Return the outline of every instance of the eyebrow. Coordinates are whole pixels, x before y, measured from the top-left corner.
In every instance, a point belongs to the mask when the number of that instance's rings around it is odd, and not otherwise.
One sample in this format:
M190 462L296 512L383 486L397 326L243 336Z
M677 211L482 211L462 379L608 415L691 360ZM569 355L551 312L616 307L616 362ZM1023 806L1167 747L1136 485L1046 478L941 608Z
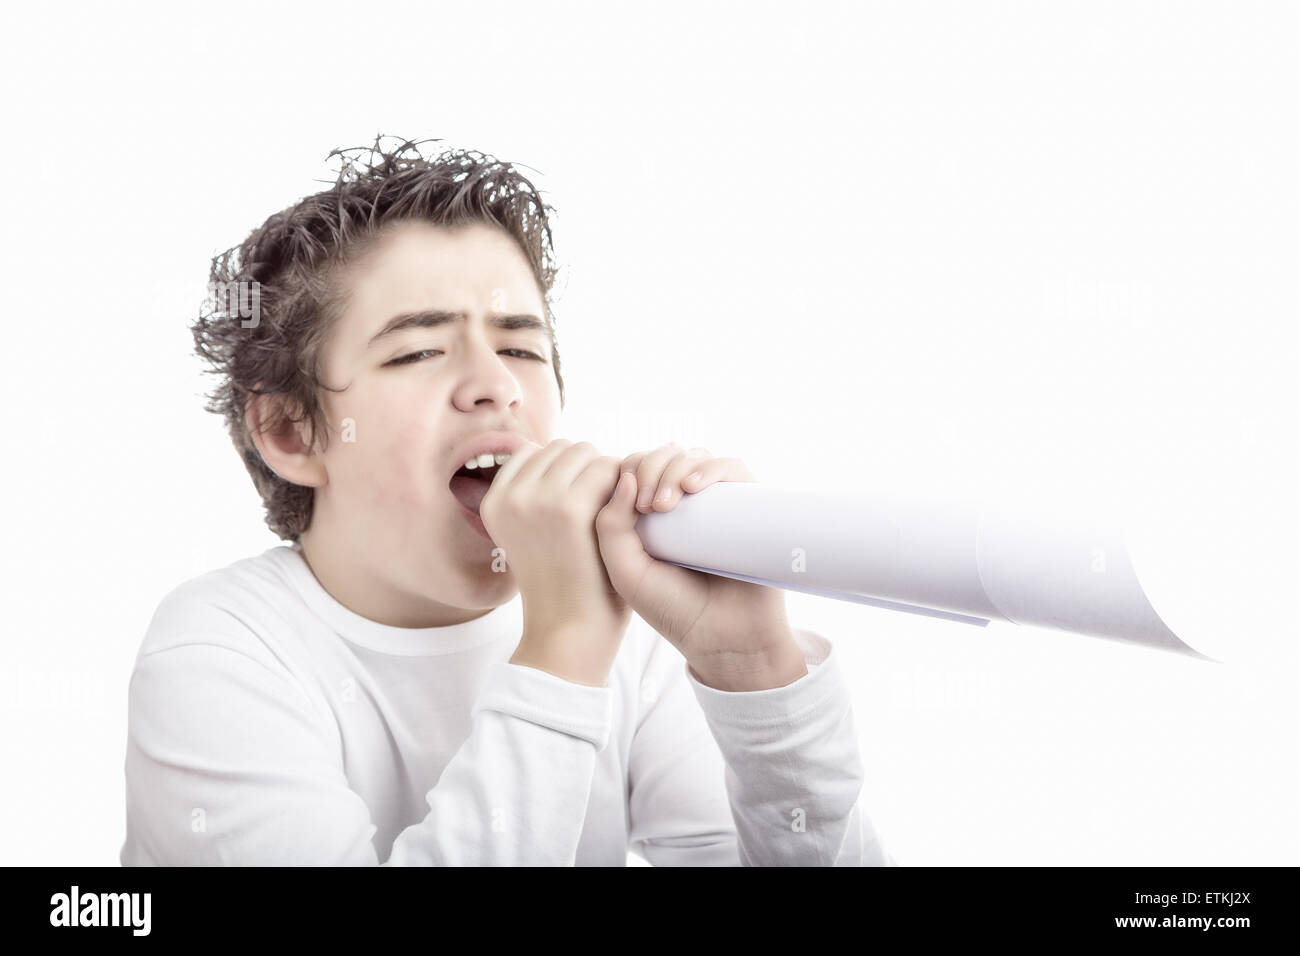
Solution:
M431 328L455 322L467 321L468 315L463 311L435 310L425 310L399 314L390 319L369 341L367 348L373 348L381 339L410 328ZM507 330L533 330L545 333L548 329L546 324L534 314L518 314L488 313L488 324Z

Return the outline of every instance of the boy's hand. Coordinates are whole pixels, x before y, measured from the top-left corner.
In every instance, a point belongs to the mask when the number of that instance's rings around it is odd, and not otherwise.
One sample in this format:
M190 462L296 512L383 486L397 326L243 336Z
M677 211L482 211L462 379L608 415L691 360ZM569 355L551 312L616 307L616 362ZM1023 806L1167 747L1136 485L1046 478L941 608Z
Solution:
M634 526L640 513L672 511L683 494L697 492L718 481L757 481L739 459L710 457L706 449L683 450L675 442L653 451L630 455L623 460L615 495L596 517L599 548L610 581L630 606L659 633L678 648L701 683L726 691L745 691L784 686L807 674L806 664L788 623L783 590L681 567L655 559L646 552Z
M528 441L501 467L480 504L480 516L494 543L504 549L506 563L515 575L523 601L524 635L511 661L546 670L576 682L603 686L632 613L626 603L612 586L599 553L594 525L597 512L607 503L619 475L619 459L600 455L591 443L556 439L544 447Z

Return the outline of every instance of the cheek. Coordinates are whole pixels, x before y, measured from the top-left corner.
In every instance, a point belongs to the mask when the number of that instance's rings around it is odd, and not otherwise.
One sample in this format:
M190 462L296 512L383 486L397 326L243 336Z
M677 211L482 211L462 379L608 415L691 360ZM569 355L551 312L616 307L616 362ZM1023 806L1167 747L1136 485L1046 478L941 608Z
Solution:
M405 419L389 411L354 409L343 413L335 443L328 453L330 482L342 499L354 502L368 512L397 510L407 512L427 506L433 486L435 466L430 461L430 437L427 424L413 419L407 411Z
M535 437L553 434L562 413L558 384L555 379L553 371L548 365L535 380L529 380L525 385L525 395L523 417L532 427L532 432Z
M397 509L408 513L427 506L433 488L435 466L431 459L431 443L427 424L411 420L401 421L394 419L380 435L375 436L375 442L366 463L371 497L377 507L387 510Z

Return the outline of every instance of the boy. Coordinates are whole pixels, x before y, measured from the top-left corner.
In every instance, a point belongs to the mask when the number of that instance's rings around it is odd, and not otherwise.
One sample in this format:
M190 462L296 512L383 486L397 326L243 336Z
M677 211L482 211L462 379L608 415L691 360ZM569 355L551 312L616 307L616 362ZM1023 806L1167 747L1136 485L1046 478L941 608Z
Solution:
M346 160L335 186L271 217L240 246L213 260L212 285L228 295L194 325L196 348L221 378L207 408L221 414L264 502L268 527L288 543L183 583L161 601L139 651L129 691L125 865L625 865L629 849L656 865L894 865L857 802L863 780L848 692L826 639L788 626L782 591L660 563L646 555L633 526L639 513L670 510L681 497L720 480L754 480L741 462L670 446L616 460L587 443L552 438L565 399L549 297L555 275L546 205L514 167L476 153L450 150L429 161L409 141L389 154L376 141L367 167Z

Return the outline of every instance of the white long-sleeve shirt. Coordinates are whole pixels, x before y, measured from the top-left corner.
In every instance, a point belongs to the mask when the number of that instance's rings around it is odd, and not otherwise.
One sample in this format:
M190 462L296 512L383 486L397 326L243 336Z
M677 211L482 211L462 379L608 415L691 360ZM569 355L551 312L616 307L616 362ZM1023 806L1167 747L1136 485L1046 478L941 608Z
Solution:
M625 865L629 849L654 865L895 865L858 802L864 780L849 693L827 639L796 629L810 673L784 688L726 693L698 682L681 654L634 613L605 687L586 686L508 660L523 634L520 596L467 623L427 629L396 628L365 619L340 604L319 584L296 545L282 545L180 584L160 602L140 648L128 692L125 865Z

